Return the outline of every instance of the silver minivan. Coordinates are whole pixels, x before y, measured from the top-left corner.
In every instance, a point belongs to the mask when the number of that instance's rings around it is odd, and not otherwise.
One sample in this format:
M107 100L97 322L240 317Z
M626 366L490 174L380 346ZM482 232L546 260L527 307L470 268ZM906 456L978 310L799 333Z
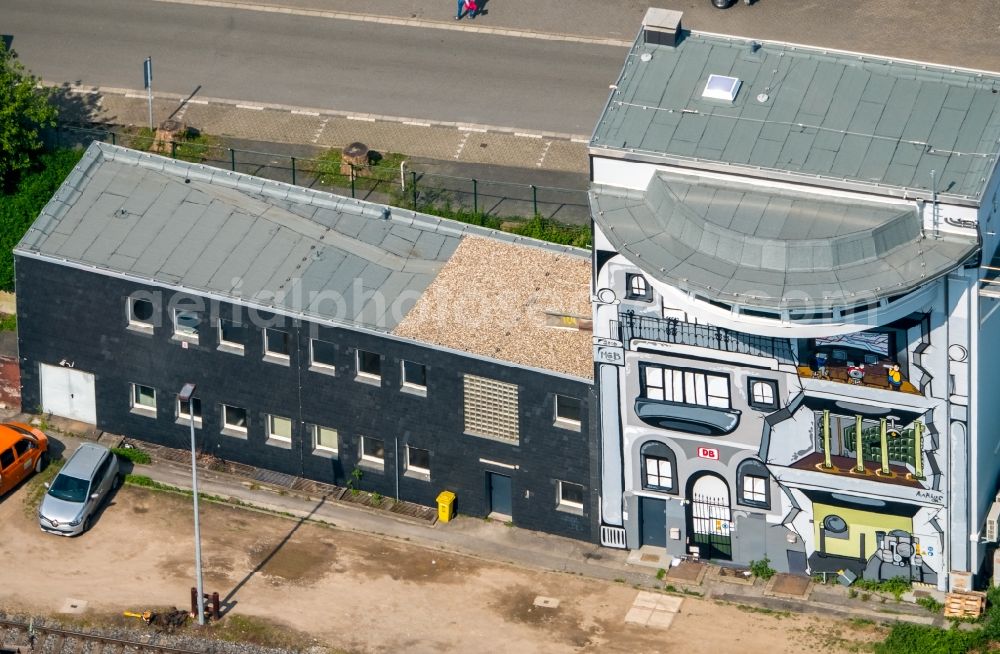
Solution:
M93 515L112 489L119 485L119 465L116 455L105 446L94 443L85 443L77 449L51 482L46 484L47 490L39 509L38 515L40 528L44 531L65 536L78 535L89 529Z

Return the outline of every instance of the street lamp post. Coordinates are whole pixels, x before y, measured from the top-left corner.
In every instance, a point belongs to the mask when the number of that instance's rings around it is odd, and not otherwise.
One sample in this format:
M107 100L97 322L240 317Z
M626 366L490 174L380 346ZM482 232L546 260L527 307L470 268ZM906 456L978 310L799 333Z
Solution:
M185 383L179 394L180 401L188 403L190 422L193 494L194 508L194 526L197 596L198 621L199 625L205 625L204 610L204 597L202 575L201 550L199 518L199 503L196 464L195 431L193 397L196 387L194 383Z

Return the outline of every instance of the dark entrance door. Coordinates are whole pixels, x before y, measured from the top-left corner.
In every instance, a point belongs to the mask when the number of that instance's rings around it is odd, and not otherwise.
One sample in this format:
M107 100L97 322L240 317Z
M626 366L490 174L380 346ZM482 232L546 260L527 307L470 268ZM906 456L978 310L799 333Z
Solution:
M497 473L487 472L487 481L490 505L489 512L502 514L508 516L512 516L511 485L511 478Z
M732 560L732 550L731 533L733 524L729 501L729 488L722 479L714 475L703 475L697 479L690 488L689 523L690 545L699 547L700 558L728 560Z
M666 501L653 498L639 497L640 519L640 544L661 547L666 547Z

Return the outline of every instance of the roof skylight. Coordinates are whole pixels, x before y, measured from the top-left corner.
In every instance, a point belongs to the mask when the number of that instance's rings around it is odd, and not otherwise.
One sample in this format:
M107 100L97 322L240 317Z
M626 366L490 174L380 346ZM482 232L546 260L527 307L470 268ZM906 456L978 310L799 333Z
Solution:
M741 82L738 78L726 76L710 74L702 94L703 98L715 99L733 102L741 86Z

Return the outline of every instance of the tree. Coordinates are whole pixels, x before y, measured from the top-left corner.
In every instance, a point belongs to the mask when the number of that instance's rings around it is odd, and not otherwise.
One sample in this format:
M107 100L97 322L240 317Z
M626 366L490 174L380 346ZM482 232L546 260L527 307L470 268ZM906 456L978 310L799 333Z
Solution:
M0 192L11 187L20 172L31 167L35 157L42 147L41 128L55 126L57 110L49 101L51 91L38 86L38 80L28 72L17 59L17 54L0 40Z

